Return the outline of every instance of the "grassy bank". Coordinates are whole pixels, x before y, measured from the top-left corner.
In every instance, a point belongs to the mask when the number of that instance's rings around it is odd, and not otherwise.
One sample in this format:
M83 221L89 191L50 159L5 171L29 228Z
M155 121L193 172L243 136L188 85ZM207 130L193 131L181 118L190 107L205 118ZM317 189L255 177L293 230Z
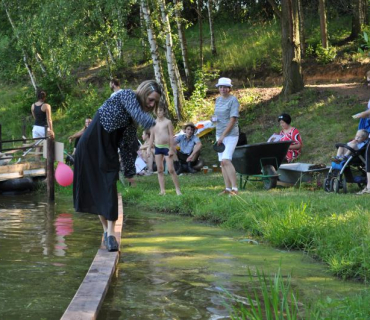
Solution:
M166 177L168 193L165 197L158 196L159 189L156 176L138 177L138 186L134 188L122 188L124 201L146 210L189 215L198 220L206 221L218 224L226 228L243 230L247 236L267 242L276 247L292 250L302 250L327 264L329 269L333 274L346 279L350 278L366 281L370 275L370 228L369 196L354 196L355 186L349 191L353 194L346 195L328 194L314 184L306 184L299 188L279 188L265 191L261 182L247 183L247 190L241 192L239 196L230 198L217 196L218 192L222 190L222 176L218 173L206 175L200 174L180 176L181 187L184 194L180 198L175 195L170 177Z
M343 279L359 280L366 283L370 273L370 213L368 209L370 204L370 197L354 195L355 186L351 187L350 194L344 195L328 194L314 184L305 184L300 188L296 187L288 188L279 187L268 191L264 190L261 182L247 183L247 190L241 192L239 196L233 197L217 196L218 192L222 190L223 179L219 173L205 174L200 173L195 175L184 175L179 177L183 196L176 196L170 177L166 175L167 196L159 196L157 176L138 177L136 187L120 186L119 188L123 195L124 202L144 210L190 216L197 220L217 224L224 228L242 230L247 238L257 240L285 250L300 250L327 264L329 272ZM343 300L336 300L328 297L324 300L311 302L313 305L307 309L303 319L365 319L370 311L367 301L370 297L370 292L365 289L363 293ZM235 311L239 318L244 314L245 308L241 307ZM299 316L288 318L293 319L303 318ZM283 289L274 287L277 291Z

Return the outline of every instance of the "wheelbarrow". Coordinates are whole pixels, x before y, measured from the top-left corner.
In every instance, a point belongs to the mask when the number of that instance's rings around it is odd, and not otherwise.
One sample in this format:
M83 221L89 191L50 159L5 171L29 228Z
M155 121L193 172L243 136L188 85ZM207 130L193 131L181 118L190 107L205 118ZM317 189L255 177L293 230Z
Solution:
M245 189L246 183L249 181L262 181L266 190L276 187L279 175L278 175L277 171L286 156L288 149L292 141L280 141L276 142L262 143L238 146L234 152L232 162L240 179L240 189Z

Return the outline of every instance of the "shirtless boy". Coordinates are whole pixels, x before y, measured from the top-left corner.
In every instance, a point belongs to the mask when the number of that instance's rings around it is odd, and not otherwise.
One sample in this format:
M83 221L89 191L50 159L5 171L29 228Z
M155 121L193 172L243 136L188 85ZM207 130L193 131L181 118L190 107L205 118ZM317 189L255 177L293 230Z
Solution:
M174 153L173 138L174 134L173 130L173 126L170 120L165 117L165 111L164 107L160 105L157 111L157 115L156 124L151 130L150 140L148 149L149 153L154 143L155 153L155 160L157 167L158 179L160 187L160 195L165 195L164 163L163 165L164 158L166 161L167 167L170 174L174 183L177 195L181 195L181 193L178 178L176 172L174 168L173 157Z

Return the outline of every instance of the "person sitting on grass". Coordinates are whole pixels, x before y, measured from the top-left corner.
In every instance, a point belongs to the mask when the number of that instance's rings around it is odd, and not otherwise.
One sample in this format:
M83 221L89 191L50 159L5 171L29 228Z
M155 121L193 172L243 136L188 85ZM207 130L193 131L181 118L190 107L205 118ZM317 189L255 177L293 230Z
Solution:
M190 173L195 173L198 171L194 167L198 160L202 146L200 139L195 135L196 131L196 126L192 123L187 123L184 127L185 134L177 136L175 139L175 143L179 145L180 149L177 151L177 155L179 162L179 167L177 171L178 175L182 173L187 171Z
M147 166L147 170L142 174L145 175L152 175L153 173L154 153L154 148L153 148L149 150L150 136L150 129L149 131L148 129L143 131L142 138L144 142L140 147L139 150L139 154L146 164Z
M166 161L167 167L170 174L174 183L177 195L181 195L182 194L180 190L179 182L174 166L173 158L174 152L173 126L170 120L165 117L165 108L163 105L159 105L156 114L157 115L156 124L151 130L150 142L147 153L150 153L154 144L155 152L155 160L157 168L158 178L159 183L160 187L160 191L159 195L165 195L164 163L164 158Z
M300 133L297 128L290 125L292 120L289 114L283 113L278 117L278 121L282 129L279 134L283 137L279 141L292 141L292 143L289 147L286 157L286 162L290 163L297 159L300 154L301 154L301 150L303 145L302 140Z
M362 129L357 131L355 138L351 141L346 144L351 148L355 150L358 150L362 148L366 143L369 136L369 133L364 129ZM348 159L348 157L352 152L344 147L339 147L337 153L337 154L332 160L337 163L341 163L343 161Z

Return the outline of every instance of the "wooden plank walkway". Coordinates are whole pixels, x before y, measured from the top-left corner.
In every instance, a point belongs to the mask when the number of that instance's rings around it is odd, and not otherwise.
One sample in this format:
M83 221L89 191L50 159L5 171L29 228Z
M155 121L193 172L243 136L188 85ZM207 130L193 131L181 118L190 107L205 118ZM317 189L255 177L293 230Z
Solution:
M39 176L46 176L45 165L45 161L40 161L36 162L30 162L18 164L0 166L0 181L4 181L6 180L20 178L30 176L30 177Z
M93 261L87 274L84 279L70 304L61 318L63 320L85 320L96 319L108 289L112 276L115 272L119 257L119 252L108 252L103 244L102 244ZM123 207L121 194L118 195L119 213L115 228L116 239L120 246L123 221Z

